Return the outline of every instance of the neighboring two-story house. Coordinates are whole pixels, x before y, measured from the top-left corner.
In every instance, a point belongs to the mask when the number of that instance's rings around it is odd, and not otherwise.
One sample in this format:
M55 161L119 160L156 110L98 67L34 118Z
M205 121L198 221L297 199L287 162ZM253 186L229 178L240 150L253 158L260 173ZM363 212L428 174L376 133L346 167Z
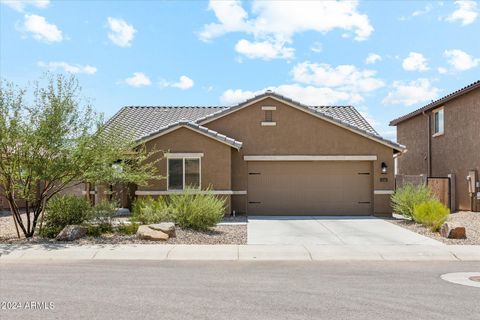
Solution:
M455 190L455 207L452 203L452 210L480 210L479 201L475 198L480 190L478 183L478 172L480 168L480 80L447 95L423 107L390 122L390 125L397 127L397 142L406 146L406 150L398 159L398 174L411 175L423 174L432 177L444 177L452 173L456 175ZM468 182L466 177L471 171L475 172L475 182ZM469 187L469 183L475 184L475 194Z

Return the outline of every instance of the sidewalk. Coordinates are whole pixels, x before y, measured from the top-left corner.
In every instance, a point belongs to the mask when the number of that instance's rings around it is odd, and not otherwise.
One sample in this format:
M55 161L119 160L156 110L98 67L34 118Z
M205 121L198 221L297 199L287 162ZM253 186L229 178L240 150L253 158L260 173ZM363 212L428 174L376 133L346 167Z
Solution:
M38 261L43 260L173 260L252 261L390 261L480 261L480 246L444 245L440 246L424 245L396 245L374 246L318 245L301 246L293 245L158 245L94 245L86 246L53 244L45 245L16 245L0 244L0 263L17 262L32 260Z

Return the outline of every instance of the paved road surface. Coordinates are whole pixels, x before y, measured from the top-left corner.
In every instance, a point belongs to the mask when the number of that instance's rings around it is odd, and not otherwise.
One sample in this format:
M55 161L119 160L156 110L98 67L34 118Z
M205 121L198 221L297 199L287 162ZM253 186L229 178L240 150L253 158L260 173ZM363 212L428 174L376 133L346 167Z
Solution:
M27 301L54 302L54 310L22 310L10 311L0 310L0 319L231 319L369 319L480 319L480 289L448 283L438 278L442 273L453 272L480 271L480 263L456 262L193 262L167 261L60 261L40 262L20 264L12 263L0 263L0 297L2 301L17 301L23 304Z

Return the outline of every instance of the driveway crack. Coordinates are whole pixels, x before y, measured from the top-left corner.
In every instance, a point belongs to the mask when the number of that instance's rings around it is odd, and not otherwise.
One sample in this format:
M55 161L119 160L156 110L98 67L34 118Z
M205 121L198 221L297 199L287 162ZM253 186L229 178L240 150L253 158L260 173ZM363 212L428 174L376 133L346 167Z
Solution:
M348 244L334 232L327 227L327 226L322 223L317 219L314 220L318 223L328 231L332 234L343 244Z

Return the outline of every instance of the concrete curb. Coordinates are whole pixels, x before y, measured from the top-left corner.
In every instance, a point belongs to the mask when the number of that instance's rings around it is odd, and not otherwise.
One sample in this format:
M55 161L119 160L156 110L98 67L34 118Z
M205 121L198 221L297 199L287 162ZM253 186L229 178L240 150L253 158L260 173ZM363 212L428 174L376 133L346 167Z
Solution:
M2 244L0 248L0 263L25 261L30 260L40 261L45 260L156 260L160 261L171 260L199 260L222 261L480 261L480 246L445 245L441 246L423 245L396 245L374 246L320 245L299 246L295 245L162 245L156 244L120 245L89 245L85 246L71 245L12 245Z

